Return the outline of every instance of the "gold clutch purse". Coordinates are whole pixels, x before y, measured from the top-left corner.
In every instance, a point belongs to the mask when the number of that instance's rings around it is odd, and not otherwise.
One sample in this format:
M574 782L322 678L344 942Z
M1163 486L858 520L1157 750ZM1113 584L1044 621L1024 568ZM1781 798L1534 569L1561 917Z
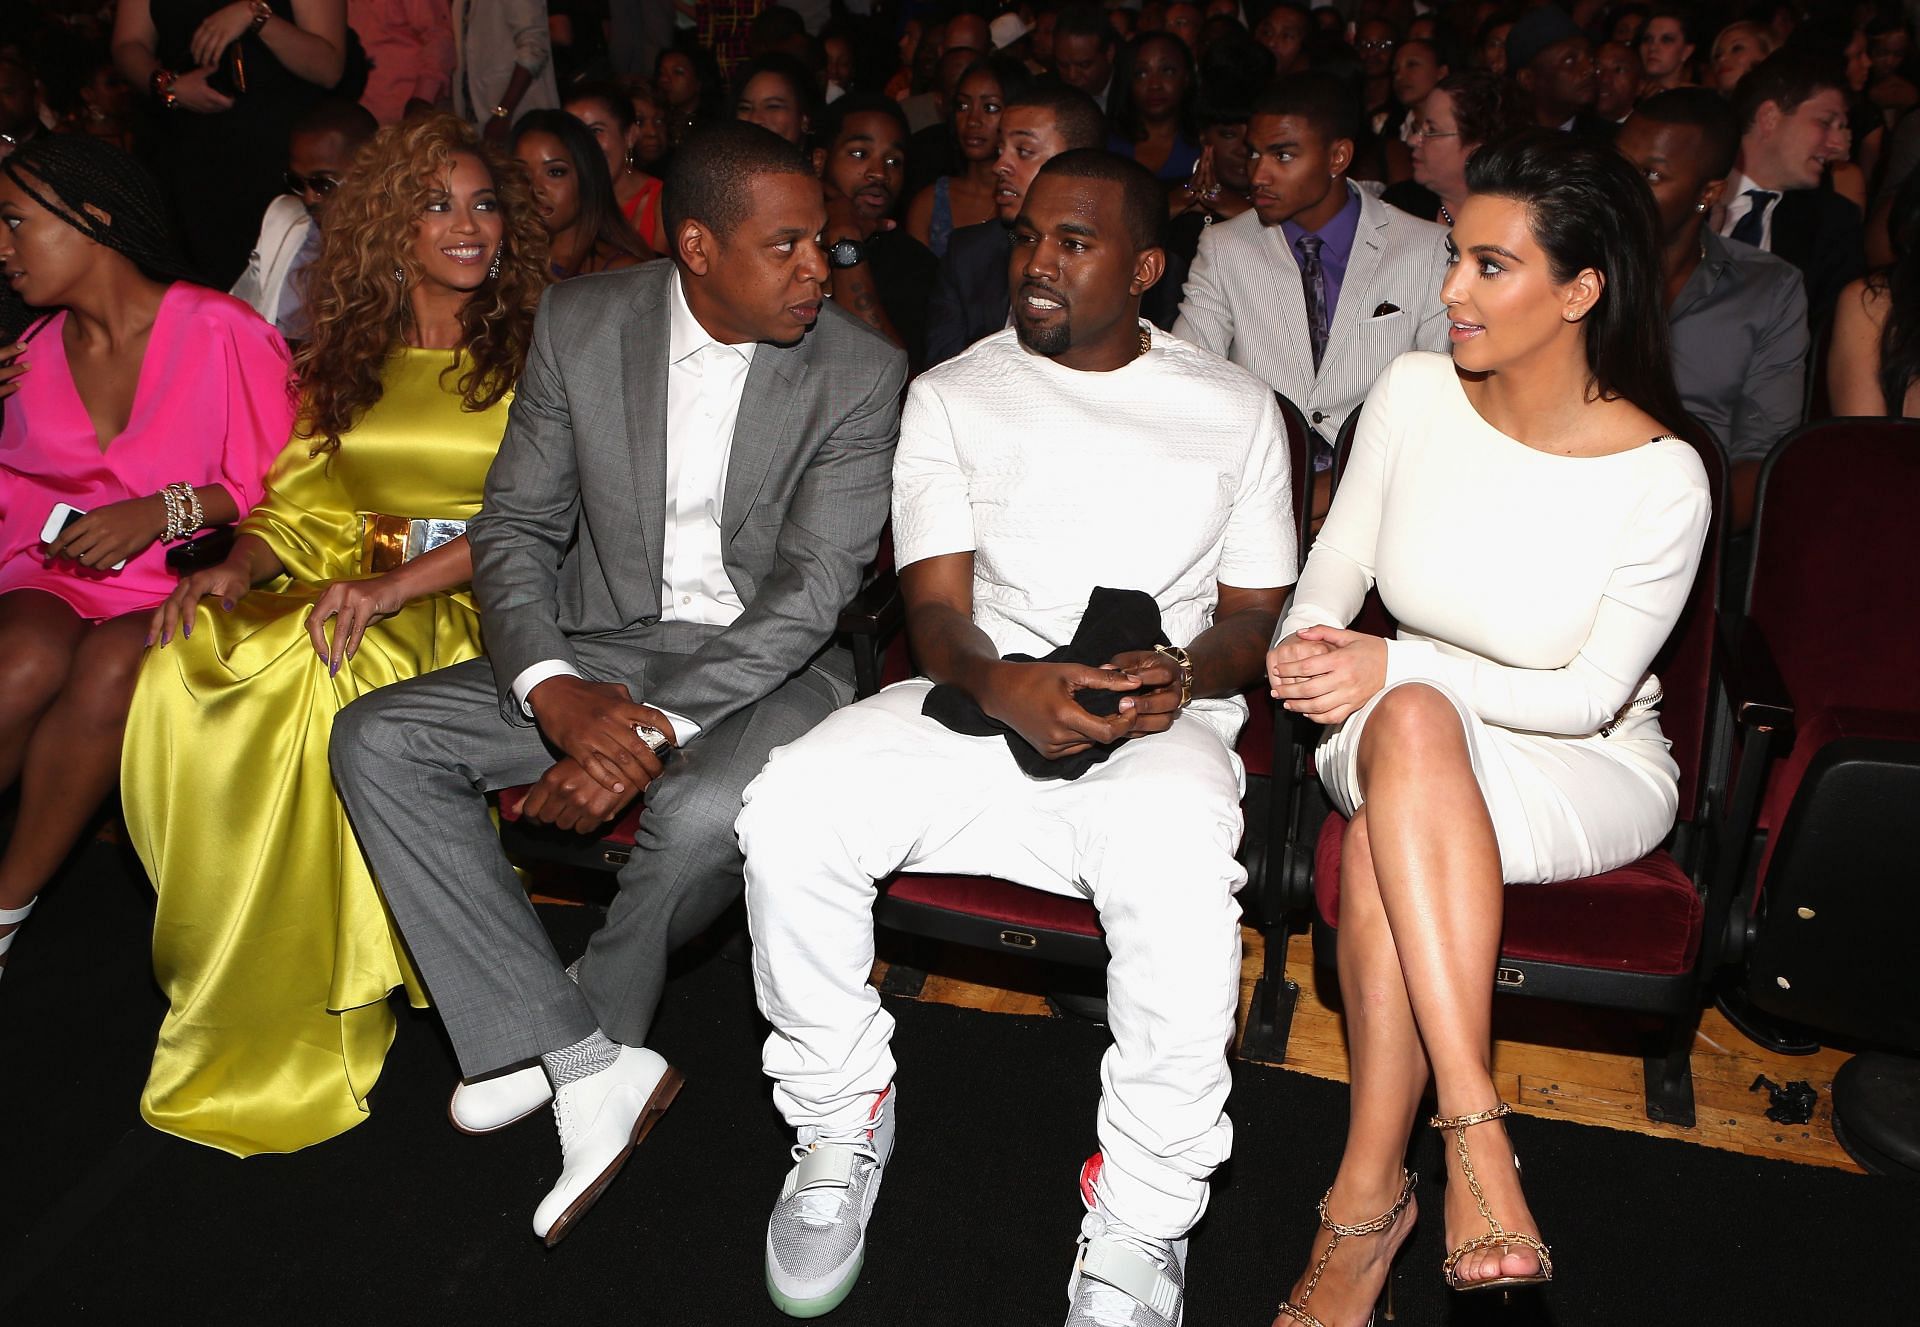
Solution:
M464 535L468 523L463 520L428 518L409 518L380 514L362 514L363 569L371 574L381 574L392 571L421 555Z

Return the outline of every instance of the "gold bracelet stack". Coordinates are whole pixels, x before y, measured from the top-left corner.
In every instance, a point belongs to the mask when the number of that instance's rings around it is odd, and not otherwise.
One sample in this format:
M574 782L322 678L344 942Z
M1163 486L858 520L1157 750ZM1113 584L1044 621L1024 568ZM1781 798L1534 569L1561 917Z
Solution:
M204 526L204 509L193 486L183 482L166 485L160 493L166 512L166 527L163 537L163 542L173 542L186 538Z

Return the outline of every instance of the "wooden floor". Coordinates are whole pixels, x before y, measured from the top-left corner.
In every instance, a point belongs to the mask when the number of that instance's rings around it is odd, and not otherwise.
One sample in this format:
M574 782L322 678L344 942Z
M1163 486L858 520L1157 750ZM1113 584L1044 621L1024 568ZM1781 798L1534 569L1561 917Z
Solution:
M1495 1079L1503 1097L1523 1112L1664 1137L1747 1154L1853 1170L1859 1169L1832 1137L1830 1100L1833 1076L1848 1054L1829 1049L1807 1058L1770 1055L1733 1029L1715 1010L1707 1010L1693 1053L1697 1124L1690 1130L1646 1119L1636 1027L1629 1021L1609 1014L1538 1001L1503 1000L1496 1003ZM930 973L917 998L994 1013L1046 1014L1050 1011L1030 963L949 946L929 958L914 956ZM1346 1052L1342 1019L1316 993L1309 938L1296 935L1289 948L1287 970L1301 990L1284 1068L1323 1078L1345 1081ZM1819 1092L1814 1116L1807 1125L1781 1126L1766 1119L1768 1093L1750 1088L1760 1074L1781 1085L1804 1079ZM1243 932L1242 1016L1263 963L1262 936L1250 929ZM884 959L875 968L875 983L885 979L888 965Z

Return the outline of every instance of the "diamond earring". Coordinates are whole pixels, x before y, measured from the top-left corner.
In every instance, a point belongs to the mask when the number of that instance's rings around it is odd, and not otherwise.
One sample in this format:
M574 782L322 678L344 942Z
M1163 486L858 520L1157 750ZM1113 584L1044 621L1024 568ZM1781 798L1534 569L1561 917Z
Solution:
M402 266L396 265L393 271L393 276L397 284L405 284L405 272Z
M504 246L496 248L487 274L489 279L499 279L501 268L501 255Z

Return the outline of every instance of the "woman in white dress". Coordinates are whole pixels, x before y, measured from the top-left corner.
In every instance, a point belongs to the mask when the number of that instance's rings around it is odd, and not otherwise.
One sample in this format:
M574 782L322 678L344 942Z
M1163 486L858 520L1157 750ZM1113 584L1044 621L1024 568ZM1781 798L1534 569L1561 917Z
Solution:
M1351 1129L1308 1263L1275 1320L1339 1327L1366 1322L1416 1212L1402 1160L1422 1095L1432 1080L1447 1141L1445 1281L1456 1291L1551 1280L1553 1263L1524 1197L1490 1070L1492 977L1502 925L1502 884L1563 881L1623 866L1661 842L1674 823L1678 774L1658 725L1659 682L1647 670L1681 613L1699 563L1710 513L1709 481L1692 448L1668 433L1683 414L1670 371L1656 214L1649 188L1618 153L1544 131L1481 149L1468 168L1470 195L1452 227L1453 267L1441 293L1452 317L1453 356L1411 353L1389 365L1364 404L1349 466L1269 656L1269 684L1288 709L1330 727L1316 761L1332 799L1349 820L1342 852L1338 965L1350 1041ZM1345 629L1373 586L1400 627L1393 641Z

